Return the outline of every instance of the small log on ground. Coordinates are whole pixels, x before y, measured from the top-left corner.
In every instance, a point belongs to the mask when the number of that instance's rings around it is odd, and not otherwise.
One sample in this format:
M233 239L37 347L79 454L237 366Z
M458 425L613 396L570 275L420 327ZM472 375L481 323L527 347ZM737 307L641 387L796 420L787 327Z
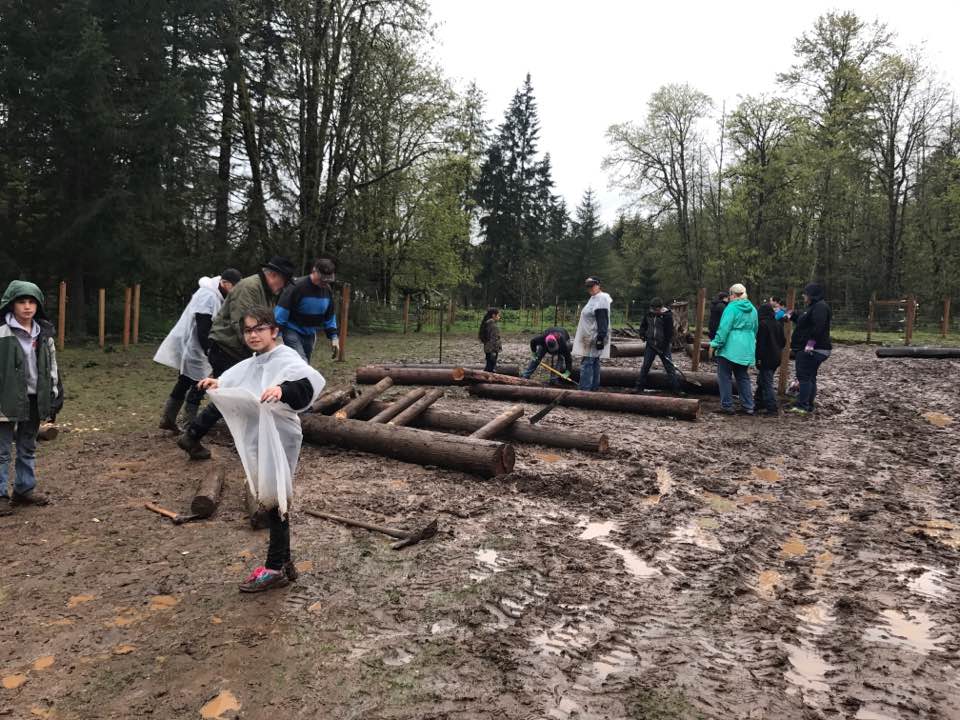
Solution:
M611 357L640 357L644 355L645 349L645 342L616 342L611 344Z
M424 394L422 398L400 413L387 423L393 426L404 426L408 424L443 396L444 391L439 389L432 389Z
M602 453L607 451L610 446L606 434L564 430L540 425L532 426L527 423L515 423L505 429L502 435L504 439L513 441L566 449L572 449ZM411 426L445 431L470 433L484 426L489 421L474 414L458 413L435 408L429 408L411 422ZM374 401L361 415L378 413L389 406L389 403Z
M519 405L514 405L505 412L500 414L482 427L471 433L470 437L482 439L491 439L497 436L524 414L524 408Z
M452 377L459 382L472 383L487 383L533 387L541 387L542 383L532 380L481 370L476 370L460 367L451 370Z
M190 513L196 515L200 518L207 518L213 515L219 503L225 476L225 470L222 466L216 468L214 472L201 479L191 504Z
M876 357L881 358L906 358L929 359L960 359L960 347L918 347L905 346L901 347L882 347L876 349Z
M500 400L548 403L554 400L559 393L567 393L559 403L565 406L634 413L657 416L670 416L682 419L693 420L699 416L700 401L693 399L596 392L571 391L549 388L535 388L480 384L469 387L470 393L476 396Z
M451 370L458 367L462 367L474 370L481 370L485 369L485 365L467 365L428 363L380 363L375 366L390 369L436 369ZM520 372L520 366L512 364L500 365L498 364L495 371L500 374L515 376L519 376Z
M368 405L372 401L392 387L394 382L392 378L388 376L378 382L371 388L367 390L359 397L353 400L344 407L335 413L335 417L339 419L349 419L355 417L357 413Z
M372 453L412 463L435 466L463 471L485 477L494 477L512 472L515 462L515 452L511 445L500 442L469 438L386 424L371 424L357 420L341 420L319 415L307 415L302 417L304 439L314 444L331 445Z
M422 388L415 388L407 393L397 400L386 407L368 421L376 424L385 423L392 419L401 412L412 405L423 397L427 391Z
M453 378L452 369L394 368L389 369L381 366L365 366L356 368L356 381L360 384L374 384L387 377L392 378L394 385L400 385L452 386L462 384Z
M355 397L355 392L352 390L332 390L323 392L314 403L311 407L311 412L320 413L328 413L338 409Z

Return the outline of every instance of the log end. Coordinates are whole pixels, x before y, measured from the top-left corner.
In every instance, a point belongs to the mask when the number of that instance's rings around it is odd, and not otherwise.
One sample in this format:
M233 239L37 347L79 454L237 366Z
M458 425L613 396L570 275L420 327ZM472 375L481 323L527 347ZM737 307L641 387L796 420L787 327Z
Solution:
M453 380L459 382L463 380L466 374L465 368L458 367L451 370L451 376Z
M197 516L201 519L211 517L216 509L216 503L212 498L195 496L191 504L190 513Z
M602 454L607 452L609 449L609 442L608 438L606 434L601 434L598 441L597 446L597 452Z
M500 476L508 474L512 472L515 466L516 454L512 445L508 444L502 444L497 455L496 468L496 476Z

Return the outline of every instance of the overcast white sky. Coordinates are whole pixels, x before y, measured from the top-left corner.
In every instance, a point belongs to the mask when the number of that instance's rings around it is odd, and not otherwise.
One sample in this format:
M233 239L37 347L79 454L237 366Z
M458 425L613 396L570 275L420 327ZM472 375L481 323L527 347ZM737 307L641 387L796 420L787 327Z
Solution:
M541 150L551 152L555 185L573 211L586 188L592 186L601 200L604 219L611 223L624 199L608 186L608 179L599 166L607 150L605 131L611 123L643 119L650 94L663 84L687 82L713 97L718 115L724 101L728 110L737 105L737 96L776 91L775 75L793 64L793 41L822 14L831 10L852 10L864 19L884 22L898 34L899 46L924 45L928 58L955 93L960 89L960 3L926 0L869 2L862 0L841 5L815 0L800 2L731 2L610 0L431 0L434 19L438 24L436 54L448 76L463 82L474 80L487 95L487 116L497 126L511 97L530 71L540 112Z

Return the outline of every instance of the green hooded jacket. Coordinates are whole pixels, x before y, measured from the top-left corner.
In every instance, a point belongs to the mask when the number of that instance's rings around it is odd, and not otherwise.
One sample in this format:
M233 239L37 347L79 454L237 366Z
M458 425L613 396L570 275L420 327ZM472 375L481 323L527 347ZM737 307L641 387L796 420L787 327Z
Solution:
M13 311L13 301L20 297L31 297L37 301L38 307L34 320L40 327L40 333L36 340L35 349L37 357L37 401L40 421L53 417L63 406L63 391L58 368L53 327L46 317L43 306L44 297L42 291L33 283L16 280L10 283L0 299L0 422L30 421L30 408L27 390L27 362L20 342L14 331L7 322L7 315Z
M218 313L213 319L209 338L228 354L239 361L248 357L252 354L244 342L241 324L244 313L258 306L275 308L278 297L271 292L261 272L242 279L225 298Z
M758 326L758 313L748 298L740 298L729 303L723 313L714 338L710 345L717 350L716 354L735 364L746 366L755 366L756 338Z

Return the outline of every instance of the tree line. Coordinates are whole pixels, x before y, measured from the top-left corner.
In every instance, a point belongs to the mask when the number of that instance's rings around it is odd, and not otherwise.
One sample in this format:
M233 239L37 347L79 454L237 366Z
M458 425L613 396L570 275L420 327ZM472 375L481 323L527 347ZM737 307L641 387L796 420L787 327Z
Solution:
M550 154L539 147L540 124L532 79L527 75L496 125L488 122L485 96L474 86L457 88L430 55L431 19L422 0L75 0L4 3L0 16L0 261L5 279L21 276L48 283L65 278L76 297L91 299L97 289L142 281L182 300L198 277L229 265L252 271L269 255L286 254L303 271L318 253L338 256L340 274L365 298L391 303L407 293L424 299L444 294L462 304L532 305L579 299L584 273L600 274L616 298L683 296L700 286L723 287L735 281L776 291L817 277L838 302L859 303L873 291L890 297L907 289L932 296L957 293L960 276L960 134L952 97L919 52L899 49L889 29L847 13L827 13L795 41L795 63L778 75L775 94L743 97L735 108L716 108L709 96L687 85L666 85L651 95L646 118L611 125L605 168L633 203L606 227L591 188L572 212L555 191ZM71 328L83 325L84 302L73 302Z

